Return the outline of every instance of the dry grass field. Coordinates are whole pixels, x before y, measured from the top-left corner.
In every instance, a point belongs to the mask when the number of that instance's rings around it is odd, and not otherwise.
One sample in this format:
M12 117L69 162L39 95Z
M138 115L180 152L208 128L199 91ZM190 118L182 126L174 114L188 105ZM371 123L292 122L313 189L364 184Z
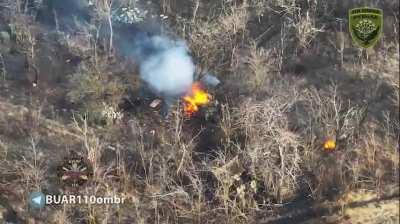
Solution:
M245 224L335 223L352 224L399 223L400 98L399 89L399 2L391 0L154 0L69 0L0 0L0 223L43 223L76 224L119 223L148 224L196 223ZM217 87L208 89L211 101L190 118L182 111L182 98L174 104L166 118L160 116L159 111L148 106L152 101L142 96L139 62L126 54L134 44L137 32L154 34L184 41L196 68L196 76L211 72L222 82ZM56 168L72 150L82 156L92 165L93 174L88 182L77 190L81 195L118 196L126 199L124 204L79 204L49 205L38 211L29 206L29 194L37 190L47 194L71 194L60 183ZM352 42L348 27L348 9L364 6L382 8L384 15L383 36L373 48L361 49ZM177 74L183 68L176 66Z

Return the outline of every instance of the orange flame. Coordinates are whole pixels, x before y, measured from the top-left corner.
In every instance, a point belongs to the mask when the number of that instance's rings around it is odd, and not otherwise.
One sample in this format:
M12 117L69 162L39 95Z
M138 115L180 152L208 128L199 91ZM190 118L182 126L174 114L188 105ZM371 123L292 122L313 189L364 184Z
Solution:
M328 151L332 151L336 149L336 142L332 139L328 139L324 142L323 147L324 149Z
M204 90L199 82L195 82L192 86L191 89L187 95L183 97L184 103L184 111L186 115L190 117L191 116L200 109L198 108L209 103L211 99L211 95L209 94Z

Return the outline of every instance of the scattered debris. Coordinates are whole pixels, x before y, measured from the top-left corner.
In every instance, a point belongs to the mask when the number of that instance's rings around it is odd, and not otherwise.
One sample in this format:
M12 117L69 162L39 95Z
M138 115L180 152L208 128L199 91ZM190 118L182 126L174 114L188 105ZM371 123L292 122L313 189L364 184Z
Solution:
M156 99L152 101L149 106L154 109L155 108L156 108L163 102L159 99Z
M220 84L220 80L216 77L207 73L207 74L204 75L200 80L200 82L209 88L214 88L216 87Z

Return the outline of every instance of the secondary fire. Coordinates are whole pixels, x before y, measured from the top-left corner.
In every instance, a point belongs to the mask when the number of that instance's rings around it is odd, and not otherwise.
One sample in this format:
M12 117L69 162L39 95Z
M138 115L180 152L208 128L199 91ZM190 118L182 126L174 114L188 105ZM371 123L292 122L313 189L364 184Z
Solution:
M336 143L333 139L329 139L325 141L323 145L323 148L327 151L332 151L336 149Z
M206 105L210 102L211 98L211 95L206 92L202 87L202 86L199 82L195 82L192 86L190 91L188 92L186 96L183 97L184 103L184 109L185 115L189 116L190 117L191 116L198 111L200 106Z

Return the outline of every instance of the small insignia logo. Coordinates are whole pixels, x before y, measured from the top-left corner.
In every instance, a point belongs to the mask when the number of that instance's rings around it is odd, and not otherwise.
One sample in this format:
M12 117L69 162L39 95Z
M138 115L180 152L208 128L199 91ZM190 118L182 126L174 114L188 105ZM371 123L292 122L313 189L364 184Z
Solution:
M351 36L354 42L361 47L365 48L369 48L374 46L377 42L382 34L383 24L383 14L382 9L370 8L364 7L366 8L357 8L349 10L349 28Z
M89 162L81 156L74 152L72 152L70 156L66 157L63 162L63 163L58 166L58 175L60 179L62 184L67 188L71 190L76 189L84 185L89 179L93 175L93 171L91 166Z

